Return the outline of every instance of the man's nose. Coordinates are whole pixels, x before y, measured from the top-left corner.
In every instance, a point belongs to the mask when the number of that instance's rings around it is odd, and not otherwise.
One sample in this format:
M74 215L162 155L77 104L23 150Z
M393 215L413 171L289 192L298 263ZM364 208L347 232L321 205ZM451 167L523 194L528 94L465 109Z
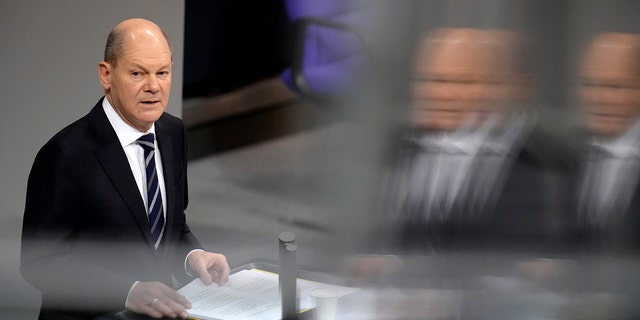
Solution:
M159 83L157 77L154 75L149 75L147 79L146 78L145 91L149 92L154 93L158 92L160 89Z

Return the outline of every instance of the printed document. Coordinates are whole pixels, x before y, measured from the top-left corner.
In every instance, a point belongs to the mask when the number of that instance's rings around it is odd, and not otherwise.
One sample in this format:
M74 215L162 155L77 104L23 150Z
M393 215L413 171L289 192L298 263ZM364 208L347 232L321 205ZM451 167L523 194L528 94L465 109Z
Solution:
M192 303L192 308L187 310L192 318L218 320L276 320L281 318L281 304L277 274L257 269L241 270L231 275L227 284L221 287L215 284L207 285L196 279L178 291ZM340 297L358 290L357 288L332 285L303 279L297 279L297 290L299 310L303 311L315 307L315 300L310 296L312 292L321 289L333 291Z

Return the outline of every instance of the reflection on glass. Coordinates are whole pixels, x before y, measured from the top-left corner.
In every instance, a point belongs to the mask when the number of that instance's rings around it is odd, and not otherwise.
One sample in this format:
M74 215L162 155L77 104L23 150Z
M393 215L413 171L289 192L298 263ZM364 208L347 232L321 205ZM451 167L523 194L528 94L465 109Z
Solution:
M636 231L635 217L638 207L634 200L640 171L640 147L637 143L640 135L640 36L635 34L615 33L602 33L594 36L585 50L580 69L579 102L586 129L586 139L587 146L580 174L578 205L578 213L580 221L588 225L591 239L605 246L628 246L622 242L635 243Z
M385 207L398 225L402 246L430 248L452 248L466 242L486 241L493 246L493 237L509 235L527 224L526 234L535 234L542 227L540 223L531 225L537 210L542 210L539 192L526 190L539 182L538 168L522 161L529 150L525 147L535 121L523 104L528 94L530 77L527 71L522 36L514 31L490 29L448 28L434 30L421 38L416 52L412 85L412 108L397 165L393 170L386 194L390 197Z

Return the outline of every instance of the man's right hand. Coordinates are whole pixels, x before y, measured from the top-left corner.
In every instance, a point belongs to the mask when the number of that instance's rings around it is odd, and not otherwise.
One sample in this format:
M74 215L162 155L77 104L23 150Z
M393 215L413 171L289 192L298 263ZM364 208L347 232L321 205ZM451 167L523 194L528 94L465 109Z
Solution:
M172 289L160 282L138 282L133 288L126 303L126 308L134 312L144 314L156 318L160 318L164 317L175 318L179 317L184 319L188 317L187 309L191 308L191 303L183 296L176 291Z

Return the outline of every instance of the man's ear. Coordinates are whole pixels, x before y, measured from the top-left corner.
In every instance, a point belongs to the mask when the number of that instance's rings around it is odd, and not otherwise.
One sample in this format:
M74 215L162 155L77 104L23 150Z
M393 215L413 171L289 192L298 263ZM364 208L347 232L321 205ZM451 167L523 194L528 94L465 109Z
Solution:
M103 87L105 91L106 91L110 89L110 78L112 71L112 66L108 63L104 61L103 61L99 63L98 68L99 80Z

